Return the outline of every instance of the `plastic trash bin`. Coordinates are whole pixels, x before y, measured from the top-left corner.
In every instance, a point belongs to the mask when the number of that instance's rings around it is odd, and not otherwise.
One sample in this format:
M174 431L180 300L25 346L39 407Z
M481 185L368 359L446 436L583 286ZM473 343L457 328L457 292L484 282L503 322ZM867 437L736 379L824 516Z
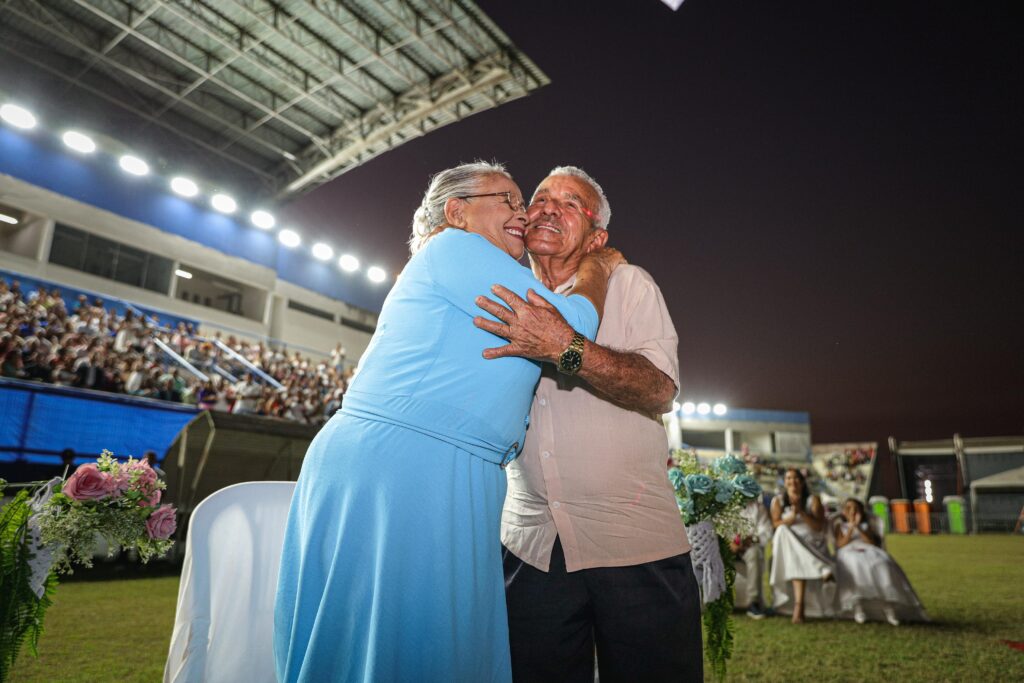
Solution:
M905 534L910 533L910 517L911 505L909 500L903 499L892 499L891 504L892 524L894 532Z
M883 532L886 534L890 533L891 528L889 512L889 499L884 496L874 496L869 499L869 508L871 513L876 517L881 520L883 527Z
M916 499L914 503L915 521L917 533L924 534L931 534L931 523L930 516L931 512L930 505L925 499Z
M965 501L963 497L952 495L943 497L943 504L946 509L948 520L950 533L955 534L967 534L966 526Z

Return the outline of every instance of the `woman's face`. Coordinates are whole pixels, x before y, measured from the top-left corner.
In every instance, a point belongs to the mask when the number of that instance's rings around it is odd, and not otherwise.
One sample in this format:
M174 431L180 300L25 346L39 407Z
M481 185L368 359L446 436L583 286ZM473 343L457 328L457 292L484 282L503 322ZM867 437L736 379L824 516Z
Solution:
M480 196L460 200L461 218L455 225L482 236L517 260L521 258L525 250L524 236L528 220L522 200L522 195L516 183L504 176L495 175L487 177L472 195L490 195L494 193L508 193L518 210L514 210L504 195Z
M787 492L790 496L795 497L800 496L803 492L803 487L799 475L794 471L788 470L785 475L784 484Z

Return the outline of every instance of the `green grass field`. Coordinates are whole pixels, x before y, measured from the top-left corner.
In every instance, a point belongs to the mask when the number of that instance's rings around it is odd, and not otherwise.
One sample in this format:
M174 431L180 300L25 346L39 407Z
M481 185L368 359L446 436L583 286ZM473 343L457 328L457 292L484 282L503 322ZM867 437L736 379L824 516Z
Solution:
M820 621L794 626L783 616L754 622L739 614L735 619L736 644L729 680L790 681L1024 681L1024 653L1004 645L1003 640L1024 641L1024 538L1007 536L923 537L889 537L889 548L905 570L935 623L924 625L867 624L859 626L851 622ZM11 677L12 682L152 682L161 680L174 617L178 580L174 576L128 580L67 582L59 588L48 616L38 659L24 652Z

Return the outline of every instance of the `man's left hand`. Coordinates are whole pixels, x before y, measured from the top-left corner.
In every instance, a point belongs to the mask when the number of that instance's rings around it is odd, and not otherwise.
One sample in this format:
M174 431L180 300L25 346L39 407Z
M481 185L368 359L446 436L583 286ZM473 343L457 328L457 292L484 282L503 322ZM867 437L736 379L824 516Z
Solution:
M492 292L505 303L506 307L484 296L478 296L475 301L478 306L492 315L501 322L496 322L480 316L474 317L473 324L479 328L509 340L509 345L484 349L483 356L487 359L515 356L555 362L572 341L574 331L554 306L531 289L527 291L526 300L501 285L493 285Z

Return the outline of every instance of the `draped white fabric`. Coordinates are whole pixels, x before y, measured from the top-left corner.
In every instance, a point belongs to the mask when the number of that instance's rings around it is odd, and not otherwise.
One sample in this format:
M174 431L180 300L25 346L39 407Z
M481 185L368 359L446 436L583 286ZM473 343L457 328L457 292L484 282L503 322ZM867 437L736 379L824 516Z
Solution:
M774 601L773 607L778 612L788 614L792 613L794 602L792 581L796 579L805 580L804 612L807 617L832 617L835 613L836 586L834 579L835 568L834 561L829 554L824 532L815 532L803 522L788 526L784 525L776 528L772 543L772 563L770 577Z
M197 506L190 521L174 628L164 675L164 683L191 683L233 681L276 683L273 655L273 612L282 544L294 482L248 482L233 485L212 494Z
M840 618L853 618L856 607L860 606L868 620L881 621L886 618L885 612L888 608L899 621L929 621L924 608L903 571L891 556L882 548L856 538L837 551L839 612ZM844 533L848 527L845 522L841 528Z

